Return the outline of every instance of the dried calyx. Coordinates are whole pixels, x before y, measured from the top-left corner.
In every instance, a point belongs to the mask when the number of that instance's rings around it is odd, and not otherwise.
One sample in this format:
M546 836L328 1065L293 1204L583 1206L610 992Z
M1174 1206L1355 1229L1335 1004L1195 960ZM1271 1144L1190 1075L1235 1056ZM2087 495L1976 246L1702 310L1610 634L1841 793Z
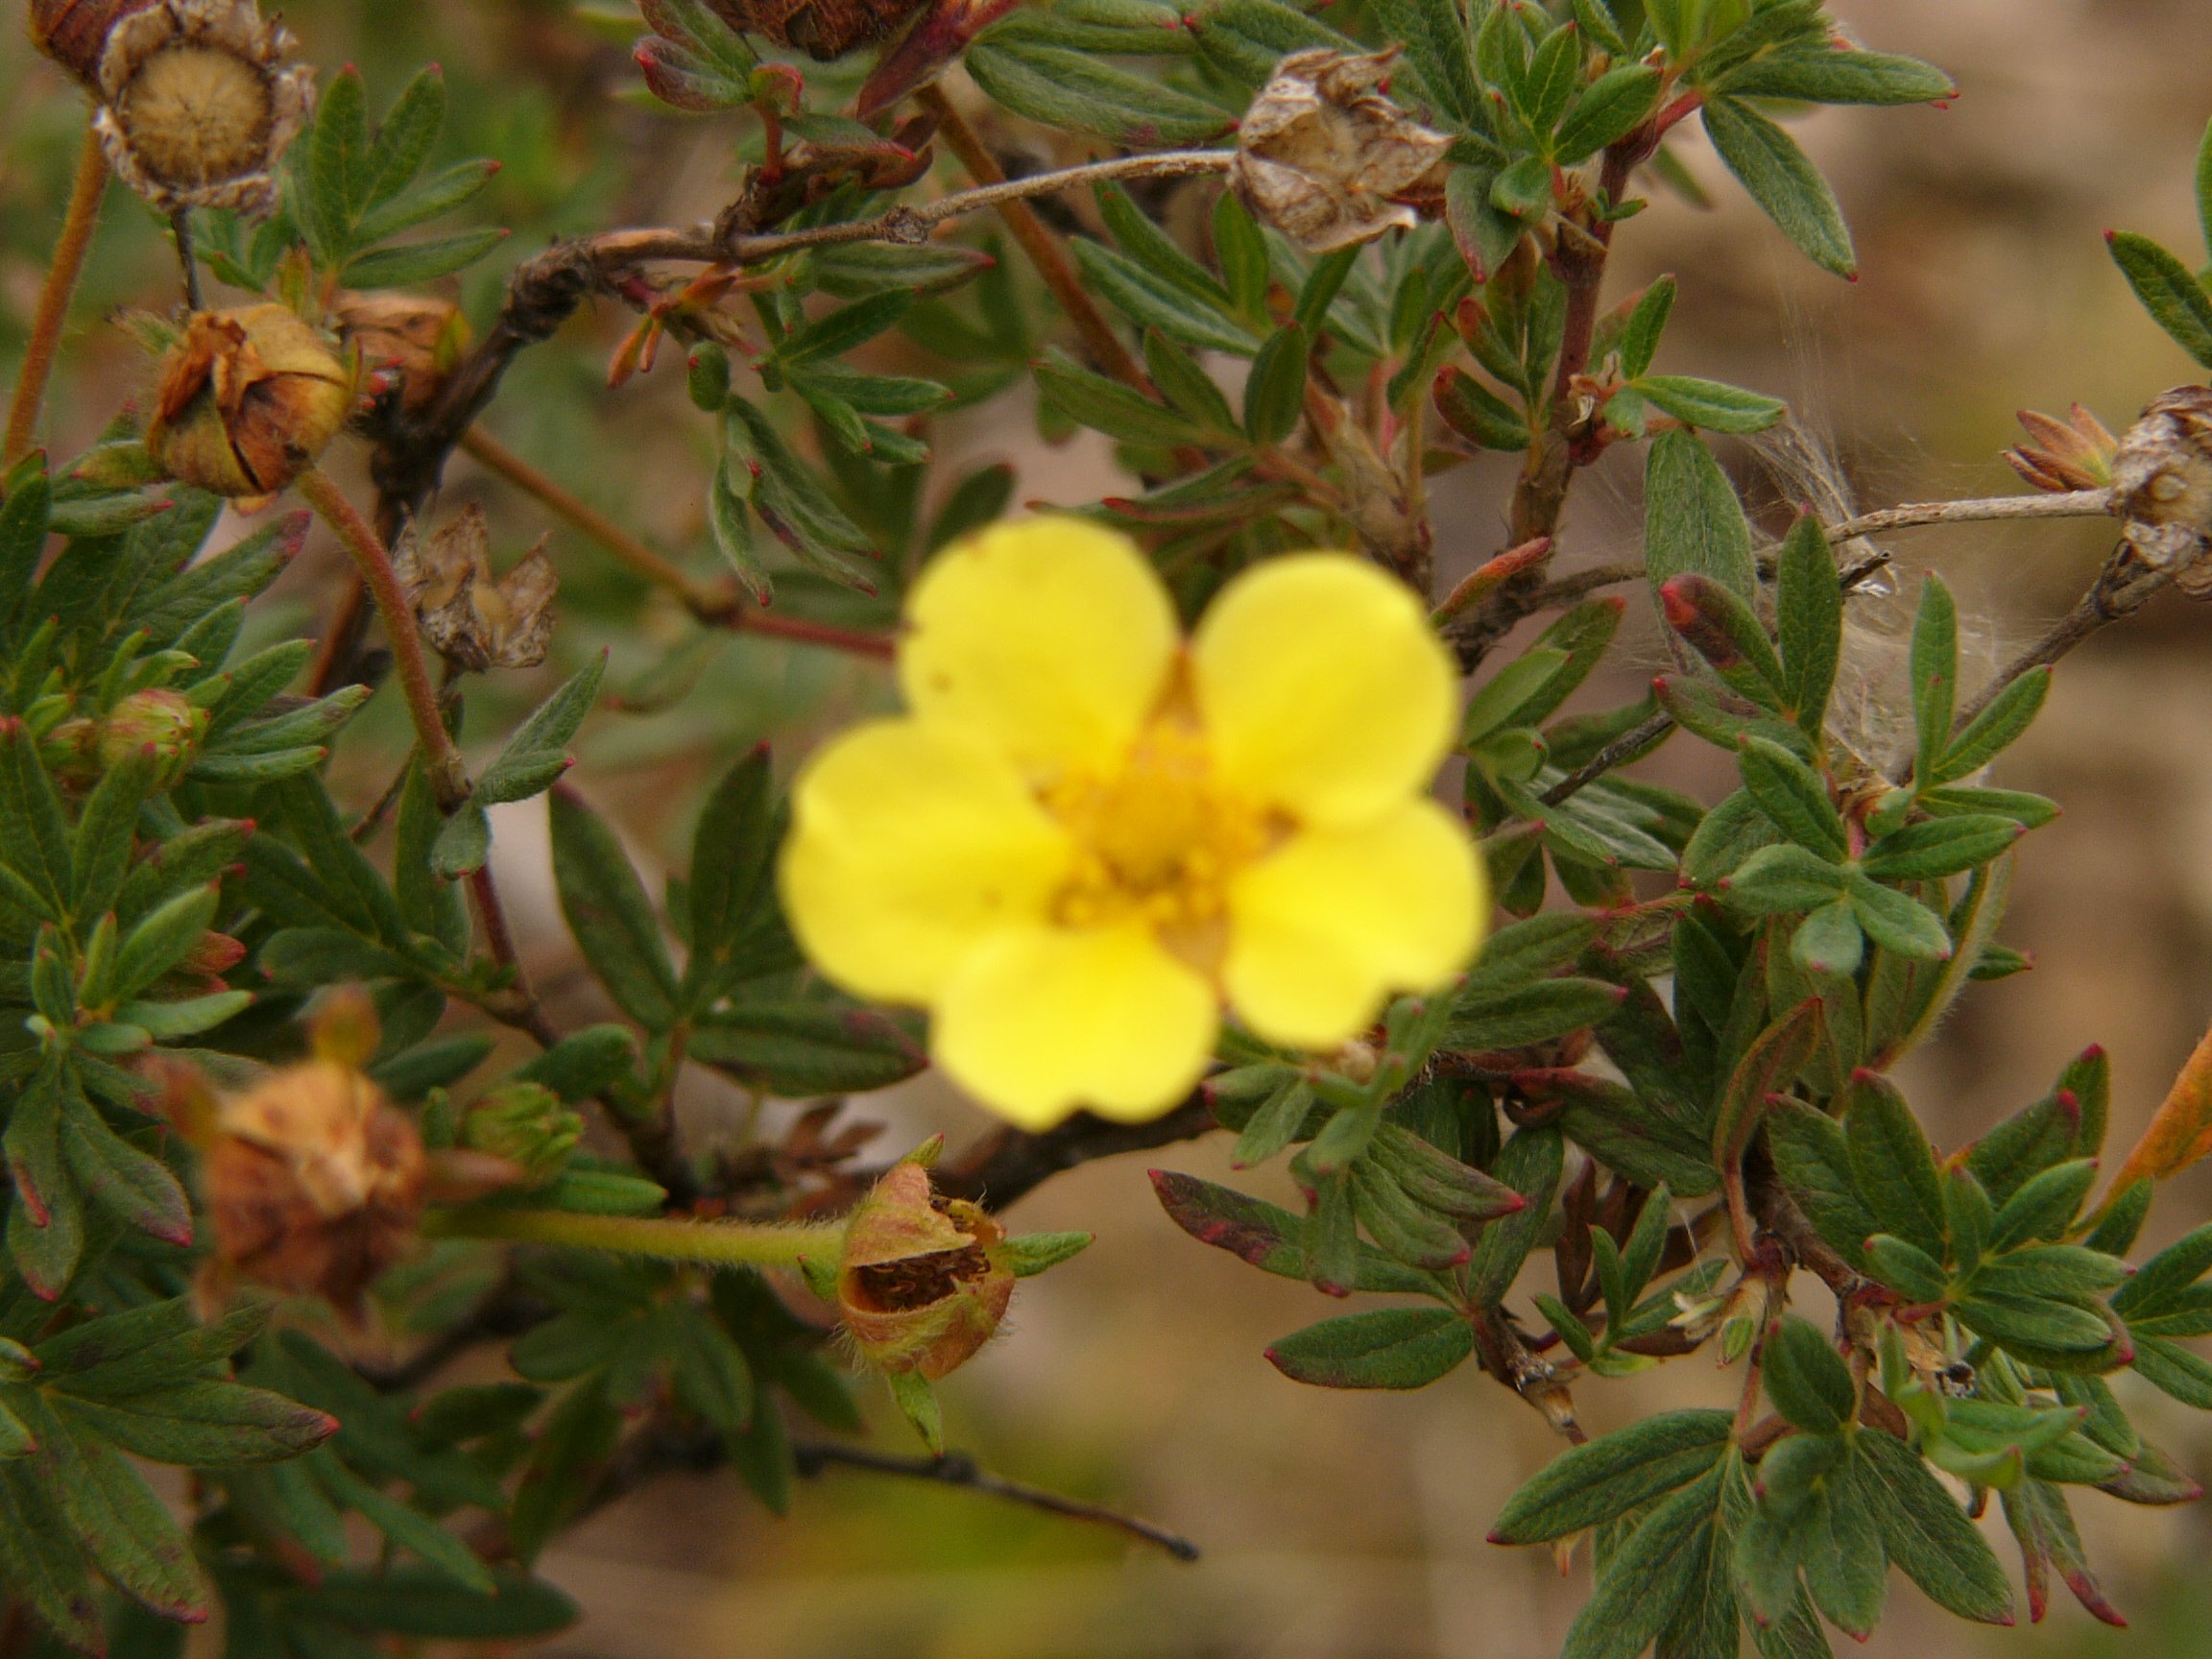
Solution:
M1318 47L1285 57L1242 121L1230 183L1256 219L1282 231L1310 252L1327 252L1377 238L1392 228L1409 228L1441 210L1450 136L1419 125L1385 94L1394 50L1358 56Z
M490 535L481 510L471 503L424 540L409 532L396 551L395 571L433 647L454 666L479 673L493 666L518 668L541 663L546 653L554 621L553 603L560 584L541 540L504 575L494 580L490 567Z
M2212 599L2212 386L2183 386L2155 397L2120 442L2111 459L2110 477L2115 493L2113 511L2125 520L2124 541L2133 555L2153 568L2174 573L2175 585L2193 599Z
M1002 1252L1005 1231L977 1206L934 1194L925 1161L912 1157L890 1168L854 1211L836 1276L836 1300L846 1330L865 1359L881 1371L937 1380L966 1361L992 1336L1003 1319L1017 1275Z
M281 304L264 303L193 314L162 359L146 443L152 458L170 477L226 497L262 497L280 490L312 464L343 425L353 403L354 370L324 334Z
M261 16L253 0L34 0L31 34L40 48L83 82L100 102L93 122L116 175L158 210L211 206L265 214L276 201L276 162L305 121L314 97L312 69L291 60L296 42L281 26Z
M424 413L437 398L469 344L469 329L458 305L439 298L397 292L362 293L343 290L331 303L331 320L343 343L354 350L366 377L364 393L370 407L369 423L412 421Z

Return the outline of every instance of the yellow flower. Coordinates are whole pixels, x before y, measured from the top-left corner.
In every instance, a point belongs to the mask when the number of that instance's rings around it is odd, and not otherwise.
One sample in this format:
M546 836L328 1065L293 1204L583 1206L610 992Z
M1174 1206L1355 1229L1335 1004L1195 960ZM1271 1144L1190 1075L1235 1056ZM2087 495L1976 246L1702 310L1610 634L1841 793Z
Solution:
M1463 967L1479 940L1489 902L1466 827L1425 793L1455 725L1454 669L1411 593L1374 566L1342 554L1308 553L1271 560L1231 581L1186 643L1165 589L1133 542L1077 519L1046 517L992 528L941 555L912 592L898 669L910 714L858 726L825 747L800 775L781 877L799 941L826 975L860 996L931 1009L933 1058L959 1085L1013 1122L1042 1128L1080 1107L1132 1120L1161 1114L1181 1099L1210 1063L1223 1002L1260 1038L1307 1049L1332 1049L1372 1024L1388 994L1440 986Z

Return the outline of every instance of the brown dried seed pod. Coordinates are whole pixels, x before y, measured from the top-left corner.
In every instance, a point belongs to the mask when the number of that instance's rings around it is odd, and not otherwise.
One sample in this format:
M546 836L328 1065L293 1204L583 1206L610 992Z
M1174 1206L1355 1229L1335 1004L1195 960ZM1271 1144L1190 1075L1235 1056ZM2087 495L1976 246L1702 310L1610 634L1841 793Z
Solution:
M1449 136L1419 125L1382 91L1396 49L1363 56L1312 48L1286 56L1254 102L1241 124L1229 183L1257 219L1279 229L1310 252L1327 252L1379 237L1391 228L1408 228L1440 209Z
M1010 1302L1015 1276L998 1255L1004 1230L976 1205L934 1195L926 1167L909 1159L892 1166L854 1210L837 1276L837 1302L845 1329L866 1360L887 1373L916 1372L933 1382L966 1361L997 1332Z
M370 1284L410 1247L423 1198L426 1162L418 1132L365 1075L330 1059L318 1059L277 1070L255 1088L221 1102L204 1166L208 1207L219 1261L249 1279L296 1293L323 1295L341 1308L355 1309Z
M480 509L472 503L425 540L409 533L396 551L395 570L433 647L457 667L475 673L493 667L528 667L542 661L549 643L558 578L541 541L496 581L490 572L490 533Z
M146 442L149 454L171 477L228 497L260 497L280 490L315 460L343 425L353 402L353 372L324 335L283 305L266 303L193 314L162 360Z
M383 377L387 386L376 397L377 410L410 420L420 416L436 398L469 345L469 330L458 306L444 299L397 292L362 293L343 290L331 304L331 318L343 342L355 348L363 372Z
M93 122L118 178L161 211L200 205L263 214L276 200L275 164L306 119L313 96L312 70L290 60L295 41L280 25L263 19L252 0L154 0L113 21L105 35L93 86L102 103Z
M2174 389L2153 399L2120 442L2111 463L2111 478L2117 496L2114 510L2125 521L2124 537L2132 553L2156 569L2176 571L2176 586L2192 598L2212 598L2212 387L2194 385Z
M96 92L100 60L110 32L122 18L158 4L161 0L31 0L29 22L33 44Z

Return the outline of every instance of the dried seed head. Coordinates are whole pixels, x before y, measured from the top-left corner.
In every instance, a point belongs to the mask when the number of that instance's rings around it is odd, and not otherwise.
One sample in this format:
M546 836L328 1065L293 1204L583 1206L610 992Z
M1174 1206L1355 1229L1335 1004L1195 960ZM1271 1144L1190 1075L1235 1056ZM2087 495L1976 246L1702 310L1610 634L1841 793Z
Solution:
M2075 402L2067 421L2032 410L2018 410L2016 418L2032 441L2005 450L2004 459L2027 481L2037 489L2059 492L2104 488L2112 483L2111 468L2118 442L2093 414Z
M262 497L280 490L315 460L347 420L353 401L354 371L324 335L283 305L265 303L193 315L162 359L146 447L170 477L228 497Z
M220 1261L251 1280L296 1293L323 1295L340 1307L354 1308L370 1284L407 1249L415 1235L425 1172L423 1149L412 1122L390 1105L366 1076L331 1062L318 1060L278 1070L252 1091L223 1101L205 1165L208 1207Z
M433 647L457 667L478 673L493 666L527 668L544 660L554 620L552 606L559 581L541 541L503 576L494 581L490 570L490 534L480 508L471 504L423 541L410 529L396 551L395 570Z
M127 16L159 4L162 0L31 0L29 25L34 44L97 94L100 60L110 32Z
M366 293L341 292L332 304L331 317L343 344L354 349L364 373L377 380L374 404L376 414L411 420L422 414L437 397L470 342L468 325L458 306L443 299L394 292Z
M2124 539L2131 552L2155 569L2176 571L2176 586L2192 598L2212 598L2212 387L2187 386L2167 392L2152 401L2119 444L2111 464L2111 480L2117 495L2114 511L2125 520Z
M199 205L265 214L276 200L275 164L305 120L313 95L312 69L289 60L295 42L281 25L262 19L253 0L155 0L113 20L105 32L93 84L102 104L94 122L117 176L159 210Z
M707 0L709 8L740 32L759 35L779 44L805 52L817 60L832 60L854 49L889 38L923 8L924 0Z
M867 1361L887 1373L915 1373L932 1382L961 1365L992 1336L1004 1317L1016 1277L998 1251L1006 1236L998 1223L974 1204L934 1195L925 1165L911 1159L892 1166L856 1207L850 1221L836 1279L836 1296L845 1328Z
M1414 226L1422 215L1440 211L1449 136L1419 125L1382 91L1396 49L1366 56L1315 48L1285 57L1243 118L1230 181L1243 203L1262 223L1275 227L1310 252L1327 252L1378 237L1389 228Z

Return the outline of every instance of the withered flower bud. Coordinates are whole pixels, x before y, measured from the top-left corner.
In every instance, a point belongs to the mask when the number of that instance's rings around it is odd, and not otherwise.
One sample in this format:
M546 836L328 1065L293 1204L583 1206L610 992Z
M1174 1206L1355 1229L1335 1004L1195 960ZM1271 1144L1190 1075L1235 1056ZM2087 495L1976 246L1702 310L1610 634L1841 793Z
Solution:
M994 1334L1007 1310L1016 1275L1003 1257L1004 1231L974 1204L935 1195L925 1164L910 1158L891 1167L863 1199L851 1215L836 1281L836 1300L845 1326L863 1358L882 1371L937 1380L966 1361Z
M438 397L469 343L469 329L458 306L443 299L394 292L365 293L340 292L330 310L342 343L353 349L364 373L382 377L386 384L376 398L378 407L411 420L424 412Z
M263 303L194 315L162 359L146 443L151 457L173 478L221 495L241 498L264 497L283 488L317 458L346 421L353 397L353 373L322 333L281 304Z
M97 93L100 60L109 34L123 18L159 4L161 0L31 0L29 24L32 43Z
M94 121L111 165L123 181L159 210L200 206L266 214L276 199L276 162L305 121L314 93L311 68L289 61L295 43L287 30L261 17L254 0L156 0L121 17L107 30L98 63L95 89L102 102Z
M471 504L424 541L409 531L395 553L395 570L434 648L455 666L479 673L493 666L530 667L541 661L546 654L554 619L552 605L560 585L542 541L496 581L490 572L490 534L481 510Z
M2154 569L2176 571L2175 585L2193 599L2212 598L2212 387L2185 385L2155 397L2120 442L2111 463L2111 480L2117 494L2114 510L2125 521L2124 539L2134 553Z
M2078 402L2072 405L2066 422L2037 411L2020 410L2015 417L2032 441L2004 450L2004 459L2030 484L2044 491L2064 492L2104 488L2113 483L2111 469L2118 442L2094 415Z
M219 1262L252 1280L298 1294L321 1294L342 1309L356 1309L369 1285L408 1248L415 1236L427 1175L423 1147L416 1128L352 1063L361 1047L353 1039L365 1022L373 1029L364 998L337 998L317 1027L317 1058L279 1070L251 1090L218 1102L205 1153L206 1196Z
M159 785L166 788L180 780L191 764L209 724L209 713L172 689L151 688L126 695L102 720L82 717L62 722L49 733L40 748L51 770L65 783L88 787L108 771L147 748L154 750Z
M1282 231L1310 252L1328 252L1379 237L1391 228L1407 228L1441 209L1449 136L1419 125L1382 91L1395 50L1355 56L1318 47L1285 57L1243 118L1229 182L1258 220Z
M739 32L759 35L780 45L802 50L817 60L829 61L859 47L887 39L923 8L923 0L706 0L709 9Z
M583 1135L583 1119L551 1091L532 1082L508 1083L489 1092L472 1104L460 1122L460 1142L465 1148L501 1158L522 1167L533 1186L550 1179L565 1167Z

